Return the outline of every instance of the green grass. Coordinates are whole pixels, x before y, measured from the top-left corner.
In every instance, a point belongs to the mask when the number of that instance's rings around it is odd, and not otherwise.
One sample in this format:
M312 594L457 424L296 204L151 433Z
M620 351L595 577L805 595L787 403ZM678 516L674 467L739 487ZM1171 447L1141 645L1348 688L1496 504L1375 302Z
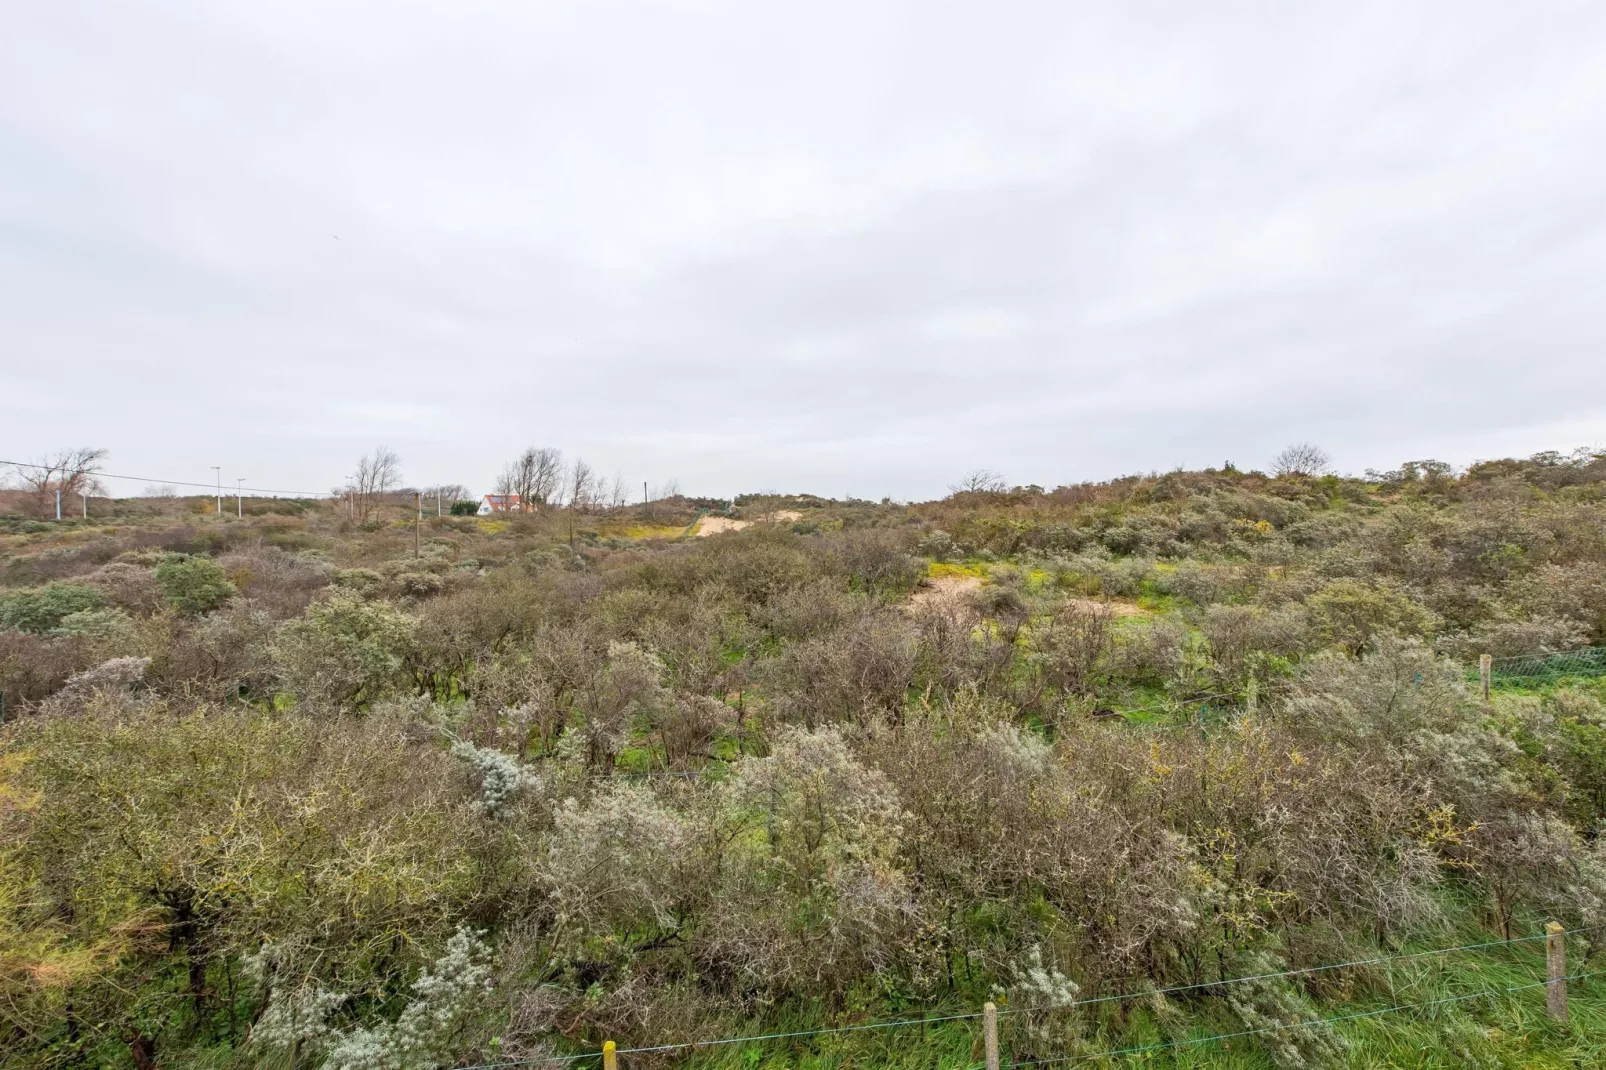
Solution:
M1569 937L1569 974L1596 974L1569 981L1570 1022L1565 1026L1550 1019L1545 1002L1545 945L1543 939L1437 954L1420 954L1448 947L1491 942L1490 934L1470 926L1428 934L1397 952L1381 950L1356 954L1349 961L1396 955L1389 961L1305 974L1276 982L1280 991L1317 993L1278 1018L1279 1025L1259 1033L1233 1012L1223 993L1247 994L1251 986L1226 986L1078 1005L1033 1028L1001 999L1000 1035L1002 1062L1059 1066L1270 1070L1282 1066L1367 1068L1538 1067L1606 1067L1606 959L1586 960L1581 937ZM821 1006L791 1008L763 1021L734 1025L721 1035L754 1037L903 1021L901 1026L754 1040L648 1055L621 1054L622 1068L673 1065L709 1070L896 1068L900 1070L968 1070L981 1066L980 1018L920 1023L917 1019L976 1014L985 995L976 992L973 1003L870 1002L856 1016L831 1016ZM1305 1038L1305 1062L1278 1062L1270 1043L1280 1037ZM570 1064L589 1069L600 1062L586 1059ZM1541 929L1532 919L1519 936Z
M1310 1020L1339 1019L1331 1024L1302 1028L1308 1034L1329 1034L1340 1044L1336 1055L1309 1057L1308 1066L1445 1068L1460 1067L1585 1067L1606 1065L1606 976L1569 983L1571 1019L1566 1027L1549 1019L1541 987L1506 993L1505 988L1528 985L1544 975L1542 945L1522 962L1502 962L1491 957L1423 978L1397 978L1392 998L1386 990L1362 999L1318 1005ZM1043 1065L1103 1067L1158 1067L1272 1070L1280 1065L1266 1046L1271 1034L1243 1035L1248 1028L1215 997L1174 1005L1162 1015L1147 1008L1129 1009L1124 1019L1111 1012L1104 1027L1067 1028L1061 1037L1022 1038L1008 1015L1000 1023L1002 1063L1041 1061ZM884 1067L905 1070L956 1070L980 1066L980 1021L971 1020L799 1038L764 1040L699 1049L677 1056L679 1064L709 1070L758 1070ZM771 1033L811 1029L808 1019L794 1018L776 1023Z

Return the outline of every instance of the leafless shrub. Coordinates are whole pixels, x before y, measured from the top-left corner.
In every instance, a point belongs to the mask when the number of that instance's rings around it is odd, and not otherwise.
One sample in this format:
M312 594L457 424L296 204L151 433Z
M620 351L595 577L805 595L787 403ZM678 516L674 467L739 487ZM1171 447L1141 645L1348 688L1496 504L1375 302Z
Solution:
M83 582L100 590L110 603L133 613L146 614L156 611L165 603L165 597L151 569L134 564L115 561L102 566L85 577Z
M159 663L156 675L166 689L219 702L240 696L261 697L272 695L278 674L271 654L276 625L272 616L260 607L248 601L236 600L175 633L166 658Z
M882 612L863 615L831 634L789 645L773 670L785 689L782 708L811 727L843 719L863 723L900 710L915 669L917 646L912 627L901 615Z
M1305 477L1314 477L1330 472L1332 463L1330 456L1318 446L1308 441L1291 445L1282 450L1274 459L1272 465L1274 474L1280 477L1300 476Z
M615 642L609 645L606 664L576 688L574 707L581 719L563 736L562 745L568 753L581 758L590 769L611 770L614 760L629 738L635 721L640 716L650 716L666 700L661 681L665 666L656 654L633 643Z
M1489 621L1468 632L1445 638L1440 644L1447 652L1463 660L1474 661L1481 654L1491 654L1497 657L1550 653L1575 649L1589 645L1589 636L1583 623L1567 618L1538 617L1523 619L1509 619Z
M983 634L978 628L981 619L979 610L973 601L961 598L946 598L924 602L913 611L912 619L917 635L916 675L920 686L942 698L950 699L966 684L988 685L1013 659L1013 649L1004 647L992 633Z
M1054 607L1043 622L1033 629L1031 640L1034 660L1047 685L1072 696L1095 693L1108 679L1114 652L1114 614L1104 606L1080 600L1067 600Z
M801 639L831 631L842 624L860 608L858 601L832 580L824 579L806 585L784 588L771 596L753 616L776 637L790 640Z
M858 587L872 598L910 589L925 571L922 563L908 553L903 536L879 530L847 532L834 545L834 552L840 563L840 567Z
M1266 677L1265 662L1272 656L1290 657L1304 651L1308 641L1308 627L1303 610L1298 605L1269 610L1260 607L1215 605L1207 608L1198 623L1208 645L1212 663L1210 670L1212 690L1234 693L1244 690L1251 676Z
M318 593L331 582L333 571L326 563L292 555L278 548L259 543L223 555L218 562L238 589L276 619L286 619L300 614Z
M976 469L948 489L953 494L998 494L1006 491L1008 485L1001 473L988 469Z
M654 730L667 768L682 769L690 767L698 759L706 758L721 728L734 721L734 712L717 699L702 695L677 694L669 701L661 705L655 720Z

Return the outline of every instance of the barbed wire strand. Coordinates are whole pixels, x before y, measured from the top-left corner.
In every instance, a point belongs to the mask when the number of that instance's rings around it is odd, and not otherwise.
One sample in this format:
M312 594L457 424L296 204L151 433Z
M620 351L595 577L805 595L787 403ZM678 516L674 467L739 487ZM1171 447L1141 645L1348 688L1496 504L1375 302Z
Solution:
M1597 657L1606 652L1606 647L1588 646L1568 650L1503 656L1491 659L1491 664L1496 665L1518 661L1547 660L1555 658L1572 656Z
M721 1038L615 1050L617 1055L646 1054L757 1042L907 1027L977 1019L982 1017L982 1011L962 1014L859 1024L855 1025L737 1037ZM577 1055L563 1056L545 1056L513 1061L485 1063L464 1067L458 1070L491 1070L549 1062L565 1062L600 1057L600 1051Z
M1173 994L1207 988L1214 988L1248 981L1276 979L1326 971L1448 954L1544 940L1551 934L1542 933L1526 936L1369 958L1217 980L1167 988L1113 995L1074 1001L1073 1006L1079 1007ZM1566 930L1557 935L1575 935L1601 928L1606 925L1595 925ZM1025 1013L1023 1010L1000 1011L1000 1015Z
M1506 995L1548 986L1556 982L1547 980L1502 988L1487 988L1476 992L1407 1004L1401 1004L1343 1015L1275 1025L1196 1038L1189 1038L1145 1045L1043 1059L1018 1061L1005 1064L1004 1070L1014 1070L1018 1068L1138 1055L1156 1051L1278 1032L1289 1029L1314 1028L1386 1014L1419 1009L1498 995ZM1580 980L1606 974L1606 969L1571 975L1558 980L1563 981Z
M1487 941L1340 963L1222 979L1216 981L1074 1001L1072 1008L1171 994L1256 980L1273 979L1322 971L1523 943L1546 939L1553 934L1537 934L1506 940ZM618 1055L646 1054L785 1039L792 1039L971 1020L982 1017L982 1011L961 1014L868 1023L845 1026L693 1041L617 1050ZM543 1056L520 1060L475 1064L459 1070L497 1070L546 1062L567 1062L599 1057L600 1051L566 1056ZM1605 924L1568 929L1558 935L1574 935L1603 928ZM1025 1013L1030 1009L1000 1009L999 1017ZM1092 1059L1098 1055L1072 1057ZM1013 1066L1033 1065L1022 1062Z

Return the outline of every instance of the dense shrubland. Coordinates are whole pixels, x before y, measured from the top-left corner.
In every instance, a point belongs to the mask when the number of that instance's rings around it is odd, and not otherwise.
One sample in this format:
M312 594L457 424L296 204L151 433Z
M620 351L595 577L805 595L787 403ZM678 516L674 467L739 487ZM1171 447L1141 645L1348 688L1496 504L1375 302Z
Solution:
M1459 478L1428 462L1359 480L1207 470L1040 491L985 482L925 506L805 501L802 521L689 540L632 511L426 520L418 545L405 521L357 523L320 507L224 521L130 516L110 523L12 524L0 560L0 677L8 718L0 748L0 1066L412 1066L734 1034L774 1020L848 1020L975 1004L997 992L1025 1010L1010 1039L1016 1057L1051 1056L1131 1023L1074 1010L1073 995L1185 983L1349 958L1428 933L1531 931L1534 918L1606 925L1606 705L1589 682L1501 691L1486 705L1466 680L1465 659L1606 644L1606 459L1545 456L1480 465ZM1238 1023L1295 1022L1356 991L1319 974L1173 1002L1218 1001ZM1265 1050L1284 1064L1341 1059L1338 1039L1295 1029Z

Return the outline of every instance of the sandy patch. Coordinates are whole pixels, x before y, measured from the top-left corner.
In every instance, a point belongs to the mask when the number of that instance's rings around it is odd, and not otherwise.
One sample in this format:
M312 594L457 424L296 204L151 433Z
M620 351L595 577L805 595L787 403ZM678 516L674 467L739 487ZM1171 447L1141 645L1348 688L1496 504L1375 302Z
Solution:
M734 519L722 516L708 515L699 520L694 536L704 537L732 531L739 531L752 525L753 521ZM775 512L762 515L757 522L794 522L802 518L802 514L795 510L780 510Z
M905 604L912 609L934 604L941 605L950 604L959 600L967 593L982 586L982 579L976 576L962 575L947 575L928 578L923 585L916 589Z
M1113 601L1102 601L1090 599L1071 599L1069 603L1085 611L1103 610L1115 616L1144 616L1148 615L1147 611L1134 603Z
M703 517L699 520L694 534L698 537L705 537L727 532L742 530L751 525L748 521L732 519L726 517L709 515Z

